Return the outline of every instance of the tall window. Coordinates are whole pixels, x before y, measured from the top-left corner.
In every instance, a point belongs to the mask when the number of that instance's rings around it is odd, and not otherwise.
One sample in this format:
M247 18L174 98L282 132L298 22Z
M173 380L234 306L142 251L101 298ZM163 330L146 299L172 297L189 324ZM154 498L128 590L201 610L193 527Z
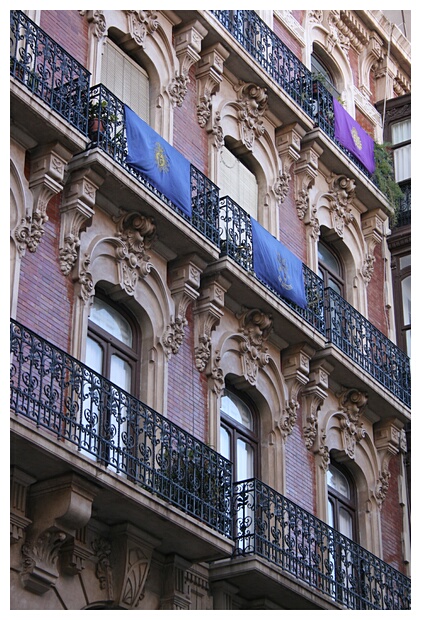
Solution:
M220 150L219 159L219 179L220 197L228 196L233 200L252 217L257 219L258 196L258 185L255 175L230 151L225 146Z
M320 81L331 94L337 99L339 98L339 92L335 85L334 79L326 64L322 61L320 57L314 53L313 53L311 57L311 70L314 78Z
M356 532L355 520L356 518L355 493L353 482L344 470L339 468L331 463L327 474L328 494L328 524L349 538L355 540Z
M411 178L411 119L407 119L391 125L391 136L392 140L395 174L395 179L397 183L407 180Z
M241 398L231 390L225 389L221 401L221 410L220 443L222 455L233 462L233 473L235 481L240 481L257 476L257 451L258 445L256 423L255 417L249 405Z
M337 253L330 247L321 240L319 240L318 247L318 274L323 280L325 287L330 287L343 297L344 294L344 290L343 269L341 261Z
M146 72L114 43L109 39L107 39L104 49L101 72L101 81L113 94L126 104L139 116L149 124L149 79Z

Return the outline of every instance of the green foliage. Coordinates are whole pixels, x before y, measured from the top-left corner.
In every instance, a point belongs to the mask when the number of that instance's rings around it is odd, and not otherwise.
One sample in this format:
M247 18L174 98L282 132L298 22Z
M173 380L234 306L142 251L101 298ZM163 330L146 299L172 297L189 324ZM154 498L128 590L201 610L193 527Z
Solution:
M399 186L395 181L393 161L393 157L389 143L385 143L381 144L375 143L374 148L374 152L376 168L373 177L374 181L379 189L387 198L394 211L393 224L396 219L400 204L403 194Z

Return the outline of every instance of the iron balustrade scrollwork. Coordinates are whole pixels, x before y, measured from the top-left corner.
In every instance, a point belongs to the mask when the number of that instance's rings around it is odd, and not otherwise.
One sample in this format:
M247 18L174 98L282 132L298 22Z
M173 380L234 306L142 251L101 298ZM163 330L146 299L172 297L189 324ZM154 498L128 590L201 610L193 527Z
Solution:
M400 200L399 208L397 213L395 226L399 227L409 225L411 224L411 180L407 180L409 181L400 182L399 185L403 194Z
M240 556L251 554L258 555L292 575L298 580L322 593L346 608L354 610L410 610L410 579L310 513L257 479L250 479L234 483L233 500L235 555Z
M11 321L10 343L11 347L11 410L19 417L32 421L36 428L77 449L80 453L156 495L224 535L230 537L232 524L231 510L232 466L229 461L169 420L85 365L15 321Z
M91 141L88 148L98 147L104 151L161 200L182 217L188 221L202 234L219 248L218 211L219 213L219 188L194 166L190 163L190 181L192 214L190 218L151 183L147 177L126 163L127 151L127 142L123 102L103 85L99 84L91 88L89 110L89 136Z
M410 361L407 355L402 351L334 290L330 288L325 288L327 338L351 359L353 360L406 405L410 406L411 393L410 380Z
M228 196L220 199L220 220L221 254L230 256L247 271L254 274L253 263L253 245L250 215ZM322 334L325 334L324 304L323 281L303 263L303 274L307 303L307 308L303 309L287 299L279 296L278 292L274 290L265 283L265 287L273 293Z
M13 9L10 13L10 75L23 84L32 93L38 97L85 135L87 134L90 73L74 58L69 54L21 11Z

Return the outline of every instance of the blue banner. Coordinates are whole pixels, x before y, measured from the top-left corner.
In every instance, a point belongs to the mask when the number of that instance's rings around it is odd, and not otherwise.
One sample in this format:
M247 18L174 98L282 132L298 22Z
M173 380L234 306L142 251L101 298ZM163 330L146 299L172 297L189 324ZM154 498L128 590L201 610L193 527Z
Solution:
M289 300L302 308L307 308L302 263L297 257L255 220L251 218L253 245L253 266L256 276L275 291L281 296Z
M371 175L375 170L374 145L374 141L371 137L347 111L343 107L334 97L333 101L334 113L334 123L335 137L339 143L351 152L367 169Z
M191 205L190 162L156 132L127 106L124 105L128 154L125 162L145 176L147 180L188 216L191 217L192 210Z

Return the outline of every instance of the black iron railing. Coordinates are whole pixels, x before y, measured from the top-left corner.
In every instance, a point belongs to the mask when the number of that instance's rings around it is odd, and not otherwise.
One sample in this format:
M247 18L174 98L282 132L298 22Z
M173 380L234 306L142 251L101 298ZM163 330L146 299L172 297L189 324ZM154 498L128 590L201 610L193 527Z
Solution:
M410 610L410 579L310 513L256 479L234 483L233 497L235 553L240 556L251 554L260 556L292 575L299 581L317 590L349 610Z
M361 171L366 176L376 185L375 179L360 161L334 138L334 125L333 96L312 74L307 68L291 51L256 13L251 10L212 10L211 12L226 29L276 82L313 120L316 126L320 127Z
M90 73L21 11L13 10L10 14L10 74L34 94L86 136L88 120L88 108Z
M323 282L308 266L303 265L303 274L308 308L304 309L281 297L265 283L262 283L311 325L350 358L357 363L373 377L406 405L410 406L411 391L410 382L410 361L407 355L403 352L354 308L332 289L323 287ZM248 272L254 274L253 265L253 244L250 217L242 208L229 197L225 197L220 200L221 254L230 256Z
M410 406L410 395L411 391L410 382L410 361L407 355L402 351L334 290L326 288L325 293L327 337L334 344L406 405Z
M229 461L197 439L149 407L85 365L54 346L17 322L12 321L10 338L11 350L11 410L17 415L32 421L39 429L74 447L80 452L109 470L123 476L158 496L222 534L231 537L231 521L232 466Z
M140 182L192 225L210 241L219 247L218 210L219 188L194 166L190 163L190 181L192 214L190 218L151 183L146 177L126 163L127 151L127 145L123 102L104 86L100 84L91 88L89 110L89 133L90 141L89 148L99 147L108 154Z
M395 225L399 227L409 225L411 224L411 180L410 180L399 183L403 196L401 197Z

